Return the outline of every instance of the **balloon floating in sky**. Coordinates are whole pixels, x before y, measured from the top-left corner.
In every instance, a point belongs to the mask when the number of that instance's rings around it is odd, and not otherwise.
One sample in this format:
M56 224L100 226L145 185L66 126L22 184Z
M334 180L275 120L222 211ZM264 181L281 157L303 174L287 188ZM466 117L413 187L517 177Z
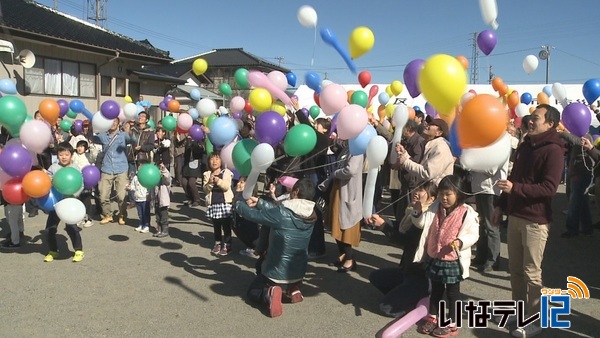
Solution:
M484 23L489 24L494 30L498 30L498 24L496 21L498 14L498 10L496 0L479 0L480 9Z
M418 77L418 84L428 102L436 108L442 115L449 115L459 103L462 96L466 90L467 82L466 74L460 62L452 56L444 54L438 54L429 58L425 63Z
M313 7L306 5L299 7L299 9L297 15L298 20L303 27L309 28L316 27L318 19L318 16L316 12Z
M534 55L527 55L523 61L523 68L527 74L531 74L533 72L537 69L539 63L538 58Z
M477 44L479 48L486 56L490 54L493 50L495 47L497 43L497 38L496 33L492 30L485 30L481 32L480 32L477 37Z
M205 73L208 67L206 60L199 58L194 61L192 65L192 70L194 74L198 76L201 75Z
M588 103L591 104L595 102L600 96L600 80L598 79L590 79L585 82L582 88L582 91L585 98Z
M364 88L371 82L372 77L369 71L361 71L358 76L358 80L360 85Z
M329 45L333 47L340 55L344 59L349 69L353 72L351 73L356 73L356 67L349 53L341 44L332 30L328 28L322 28L320 32L321 37L324 42Z
M425 60L420 59L416 59L409 62L406 66L403 75L404 83L411 97L415 98L421 94L418 84L418 76L425 62Z
M354 29L351 34L348 42L351 58L355 59L363 55L367 52L371 50L374 44L375 40L374 34L369 28L364 26L361 26Z

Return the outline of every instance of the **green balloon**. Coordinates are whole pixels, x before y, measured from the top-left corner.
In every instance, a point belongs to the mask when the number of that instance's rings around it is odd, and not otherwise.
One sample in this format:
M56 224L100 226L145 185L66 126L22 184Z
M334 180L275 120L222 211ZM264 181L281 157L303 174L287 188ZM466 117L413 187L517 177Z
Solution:
M77 117L77 113L72 111L70 108L66 115L70 118L73 119L75 119Z
M33 117L31 115L27 115L25 121L25 122L33 120Z
M206 125L209 129L211 127L213 123L218 117L218 115L216 114L211 114L207 119Z
M0 124L4 126L8 130L11 135L15 137L19 135L20 129L27 117L27 108L22 100L15 96L11 96L7 95L0 98Z
M76 169L72 167L63 167L53 174L52 184L56 189L57 191L64 195L73 195L82 188L83 184L83 178L81 173Z
M237 85L240 89L245 89L249 87L249 82L247 78L249 73L247 69L243 68L238 68L234 74L234 78Z
M210 155L211 154L212 154L214 150L214 146L213 145L210 141L209 138L205 138L206 146L206 153Z
M219 87L220 93L226 96L231 96L232 92L231 86L227 83L221 83L221 85Z
M156 127L154 120L150 119L147 124L153 129L157 128Z
M293 127L289 130L284 140L283 146L285 151L287 155L292 156L302 156L307 154L315 148L317 141L317 136L315 131L310 125L301 124Z
M320 107L316 105L314 105L310 108L309 113L311 118L316 119L319 115L321 111Z
M351 103L354 104L360 105L361 107L366 108L368 101L368 96L364 91L358 90L352 94L351 99Z
M172 116L169 115L164 118L163 117L162 124L164 129L168 131L173 131L176 129L177 123L176 119Z
M161 178L160 171L156 165L148 163L141 166L138 171L137 176L139 181L141 185L148 189L154 188L159 183Z
M60 124L60 128L65 132L69 132L72 126L72 121L68 120L62 120Z
M258 145L257 141L250 139L242 139L236 143L232 151L232 160L236 169L238 170L241 176L248 176L250 173L252 168L251 161L251 155L254 148Z

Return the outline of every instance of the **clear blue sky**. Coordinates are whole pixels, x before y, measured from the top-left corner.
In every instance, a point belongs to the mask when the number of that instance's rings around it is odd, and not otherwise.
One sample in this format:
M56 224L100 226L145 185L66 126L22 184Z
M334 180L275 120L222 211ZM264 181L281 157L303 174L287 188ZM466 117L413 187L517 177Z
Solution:
M425 59L434 54L463 55L470 59L472 54L472 33L491 28L482 21L478 0L450 1L446 0L392 1L387 0L355 1L240 0L206 1L108 0L106 5L107 17L106 28L136 39L147 39L158 48L170 51L172 57L176 59L190 56L216 48L243 48L247 51L275 63L279 62L276 58L283 57L281 65L292 70L302 85L306 71L313 70L337 83L357 83L356 76L351 73L335 50L323 42L317 32L314 66L310 66L313 53L314 30L301 26L296 17L300 5L312 5L318 14L318 28L329 27L346 48L349 34L356 26L368 26L375 34L375 45L370 52L355 60L358 71L367 70L371 72L374 83L389 83L394 80L401 80L405 64L416 58ZM522 61L529 54L537 55L543 45L553 45L550 64L550 83L582 83L591 78L600 78L600 0L498 0L498 43L489 57L479 53L479 84L487 83L490 64L494 74L504 79L507 84L521 84L544 83L546 62L541 60L538 69L528 76L522 68ZM57 0L58 10L84 19L87 0ZM43 4L53 8L55 0L38 0Z

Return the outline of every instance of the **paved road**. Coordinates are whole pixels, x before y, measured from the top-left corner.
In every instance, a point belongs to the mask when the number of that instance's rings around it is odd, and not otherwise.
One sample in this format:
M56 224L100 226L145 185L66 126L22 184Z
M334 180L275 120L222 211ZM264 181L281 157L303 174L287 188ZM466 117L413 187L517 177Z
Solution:
M236 254L242 247L239 241L234 243L235 253L223 258L212 257L209 252L213 245L212 228L200 208L192 209L173 202L171 237L160 240L133 230L137 223L131 219L125 227L114 224L93 226L82 231L85 259L80 263L71 263L72 252L63 229L59 231L60 258L51 263L43 263L43 256L48 251L41 237L46 215L26 219L26 234L32 238L31 243L15 253L0 253L0 269L2 276L0 306L0 337L161 337L165 336L194 337L220 336L234 337L371 337L391 320L378 314L377 303L381 295L368 282L369 273L377 268L396 265L402 252L390 244L379 231L364 230L361 246L357 249L358 271L340 275L326 265L335 255L335 244L327 237L328 257L322 261L310 263L303 290L305 301L297 304L285 304L283 317L272 319L245 301L245 289L254 277L254 259ZM550 287L565 288L567 275L579 276L590 287L592 299L573 301L572 330L546 330L541 337L600 337L600 275L596 261L600 255L600 237L564 239L558 238L564 227L565 195L561 192L554 202L556 221L551 230L546 253L544 276L545 282ZM510 299L510 289L507 272L501 271L483 275L473 270L471 277L460 286L465 299ZM507 331L490 325L488 329L462 330L461 337L508 337ZM406 332L405 337L422 337L413 327ZM175 189L174 201L184 200L181 190ZM3 220L1 234L6 234L8 226ZM502 254L506 258L506 247L503 243Z

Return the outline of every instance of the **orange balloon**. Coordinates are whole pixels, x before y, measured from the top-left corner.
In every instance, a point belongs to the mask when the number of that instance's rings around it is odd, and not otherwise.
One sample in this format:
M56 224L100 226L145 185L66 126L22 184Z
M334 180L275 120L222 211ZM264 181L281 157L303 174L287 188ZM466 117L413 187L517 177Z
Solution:
M383 121L386 117L385 105L379 105L377 111L379 117L379 121Z
M49 193L52 186L52 182L50 176L46 173L40 170L33 170L28 173L23 177L22 182L22 188L25 193L32 198L40 198L45 196Z
M494 77L492 81L492 86L494 90L498 92L504 85L503 79L498 77Z
M348 90L347 93L347 102L350 103L351 103L351 98L353 94L356 91L352 90Z
M469 63L468 59L464 56L460 55L461 56L457 56L456 58L461 64L465 70L468 70L469 64Z
M529 113L531 114L535 111L536 107L534 106L533 106L529 108Z
M513 109L520 103L520 99L519 95L517 91L513 91L512 93L508 95L507 99L507 103L509 107L509 108Z
M416 113L413 107L408 106L407 108L408 108L409 119L411 119L411 120L415 118Z
M549 104L549 98L547 94L543 92L539 92L537 96L537 103L540 104Z
M502 96L506 96L508 94L509 90L509 89L508 85L504 84L498 91L498 93Z
M168 104L168 110L175 113L179 112L180 108L180 103L176 100L170 100Z
M457 129L459 142L462 149L485 147L491 144L499 139L506 129L508 121L508 116L503 104L497 100L494 96L486 94L480 94L470 100L464 105L458 121Z
M50 99L45 99L40 102L38 109L41 115L48 123L55 124L59 116L60 111L60 107L56 100Z

